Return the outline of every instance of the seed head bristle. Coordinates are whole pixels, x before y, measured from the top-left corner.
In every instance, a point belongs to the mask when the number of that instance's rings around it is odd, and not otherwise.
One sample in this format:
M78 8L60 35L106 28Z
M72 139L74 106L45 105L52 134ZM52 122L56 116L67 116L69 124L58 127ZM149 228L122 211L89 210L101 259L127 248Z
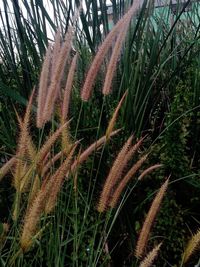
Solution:
M20 244L23 251L26 252L31 246L33 242L33 238L36 232L38 223L39 223L41 216L42 212L43 214L45 203L46 203L46 199L49 193L49 187L47 182L46 186L41 188L37 194L32 204L31 208L28 208L26 212L24 222L23 229L20 240Z
M147 255L144 260L140 263L139 267L148 267L152 266L153 263L158 254L159 251L162 244L161 242L160 244L159 244L152 249Z
M62 132L62 150L64 154L69 154L67 153L71 150L72 144L72 143L70 135L70 131L69 126L65 128L64 128Z
M40 76L38 94L38 100L37 98L38 103L37 110L37 114L36 123L38 128L41 128L43 125L43 109L45 105L46 99L46 97L48 90L49 79L51 59L52 47L53 46L49 45L47 50L45 58L43 63L41 72Z
M107 208L109 203L110 197L112 194L114 188L119 181L119 179L120 179L125 166L126 166L127 161L126 163L125 161L127 153L128 152L132 142L133 138L133 136L130 136L122 148L115 160L103 187L103 189L100 197L99 202L97 209L100 212L104 212Z
M137 143L133 145L130 149L127 154L127 159L130 160L135 154L141 146L143 142L146 137L145 135L144 137L140 138L137 142Z
M34 161L35 157L37 152L36 153L36 148L30 135L29 133L27 136L27 148L26 146L27 151L26 152L28 156L31 161ZM15 111L16 115L18 123L19 123L20 130L21 132L23 124L22 120L18 114L16 110Z
M96 54L95 58L94 58L92 63L87 74L83 88L81 94L81 99L84 101L88 101L91 95L93 86L94 83L97 75L106 55L113 44L113 42L120 31L121 33L122 26L125 24L123 23L129 19L127 18L131 18L132 16L139 7L140 2L141 1L138 0L134 1L134 2L132 6L126 14L122 17L108 34L104 41L99 48L98 52Z
M182 259L183 263L186 263L195 251L199 248L200 242L200 228L192 237L189 241L185 250L183 254L183 258Z
M36 175L35 176L32 183L31 188L30 192L29 190L28 203L27 210L32 206L33 202L35 199L37 195L40 190L41 186L41 182L39 177L40 176Z
M43 162L46 156L49 152L49 151L52 146L56 141L62 132L62 131L69 123L69 121L59 127L48 139L44 145L42 147L38 153L36 160L38 166L38 170L40 174L41 173L44 166Z
M57 197L63 183L64 179L66 175L70 169L72 158L74 154L77 144L75 144L73 148L71 150L69 154L65 160L55 173L50 179L49 183L51 184L51 189L47 200L45 206L45 213L47 214L51 212L55 206L56 204Z
M23 175L20 182L19 192L25 192L29 190L31 183L31 181L34 175L35 171L35 164L34 162L30 164L29 163L25 163L23 167L24 167L23 174Z
M144 156L136 162L133 166L124 177L115 190L110 201L109 206L113 208L115 207L120 197L122 192L126 186L127 184L130 180L136 173L142 165L145 162L148 155L146 155Z
M54 44L53 48L52 61L51 71L51 75L53 75L54 71L55 73L56 63L58 59L61 47L61 36L60 29L58 29L55 36Z
M112 53L107 70L105 79L103 89L102 91L104 95L106 95L110 94L111 90L111 86L113 77L116 69L118 59L121 52L121 49L128 30L130 21L131 21L132 16L136 13L140 6L140 1L136 0L137 1L134 1L132 6L126 16L121 26L121 30L118 36Z
M69 71L65 88L64 93L63 103L62 108L62 119L65 120L67 119L69 106L71 93L72 89L72 87L75 71L78 55L79 54L76 54L73 59L70 67Z
M162 164L156 164L146 169L142 172L138 178L138 181L142 180L146 175L150 173L154 170L159 168L163 166Z
M24 118L22 122L22 126L20 130L20 134L17 148L16 159L15 171L14 178L14 185L17 191L19 190L20 186L20 182L22 178L24 175L23 173L24 165L26 157L27 146L27 142L29 138L29 132L28 130L30 117L33 99L35 91L35 89L34 89L29 99Z
M42 172L41 176L44 177L49 169L53 166L54 163L62 157L64 153L62 152L64 151L61 151L56 154L56 155L49 159L49 160L44 166L42 170Z
M168 178L163 185L162 185L153 201L151 206L147 215L141 231L138 239L135 252L135 256L138 258L142 257L144 253L145 248L147 244L149 235L151 230L151 228L158 212L165 193L167 189L169 180Z
M73 33L73 29L70 25L65 36L65 40L60 50L57 60L55 64L55 70L54 70L46 98L43 115L44 117L44 122L50 121L54 106L59 93L60 85L64 72L66 63L68 59L69 54L71 50L72 45Z
M10 171L11 171L16 162L16 159L17 158L13 157L7 161L0 169L0 182L6 174Z
M109 138L110 134L113 130L118 114L121 107L124 101L126 96L127 96L127 90L122 97L115 110L111 119L109 123L106 131L106 135L107 139Z
M120 54L123 43L124 40L126 35L126 31L128 30L128 26L126 25L122 26L123 30L122 30L117 38L112 54L111 58L109 61L109 65L108 65L105 79L103 89L102 91L104 95L106 95L110 94L111 90L111 86L114 75L116 69L118 58Z
M82 164L85 160L86 161L89 156L97 149L106 142L107 138L106 140L106 135L104 135L104 136L100 138L100 139L96 141L92 144L84 151L81 153L78 159L74 161L71 167L71 171L74 172L78 166ZM111 137L115 135L118 133L119 133L120 129L114 131L110 134L110 138Z

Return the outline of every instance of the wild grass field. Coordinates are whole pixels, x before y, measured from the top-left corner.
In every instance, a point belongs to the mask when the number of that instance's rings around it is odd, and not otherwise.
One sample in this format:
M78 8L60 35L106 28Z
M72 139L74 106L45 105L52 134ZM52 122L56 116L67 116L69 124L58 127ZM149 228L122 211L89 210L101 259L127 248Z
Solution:
M178 1L173 5L166 2L163 7L158 6L159 1L121 0L112 0L108 10L108 2L101 0L74 0L49 0L11 1L2 0L0 11L0 204L0 266L17 266L116 267L147 267L152 266L173 267L200 266L200 232L199 228L200 220L199 206L200 202L200 145L199 141L200 127L200 40L200 5L198 1Z

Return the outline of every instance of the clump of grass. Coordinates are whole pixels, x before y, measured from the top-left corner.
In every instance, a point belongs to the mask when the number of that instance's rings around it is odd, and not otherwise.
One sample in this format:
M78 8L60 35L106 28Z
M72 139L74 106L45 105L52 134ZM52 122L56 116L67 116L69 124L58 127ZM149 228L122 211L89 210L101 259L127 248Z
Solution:
M119 132L119 130L112 131L116 118L116 113L112 122L112 127L109 127L109 133L102 137L94 143L89 146L86 150L79 154L78 158L74 159L75 150L78 144L77 142L70 143L70 149L66 150L66 143L67 139L66 134L68 130L69 121L67 122L70 97L75 73L76 63L79 56L75 55L72 62L68 75L66 85L64 91L60 91L61 96L60 99L60 123L53 133L49 135L45 143L40 145L37 150L29 131L29 127L32 107L35 91L34 89L27 106L24 118L22 119L17 115L20 127L20 132L17 151L16 155L1 168L1 178L14 166L14 174L13 181L16 191L16 197L13 206L13 218L16 222L23 217L22 230L20 240L20 245L23 252L29 251L40 231L39 224L43 214L47 214L52 212L57 202L57 198L65 179L73 172L98 148L102 146L106 141ZM71 47L72 35L72 28L67 32L65 42L60 46L60 41L59 30L56 36L54 50L50 45L47 51L41 73L37 98L38 101L36 123L38 128L44 127L46 123L50 118L55 106L61 79ZM52 156L51 149L58 142L60 138L65 145L60 147L62 149ZM23 194L26 194L27 202L26 208L22 209L24 216L21 216L21 203ZM118 112L125 95L117 109ZM60 162L55 169L55 163ZM52 165L54 168L53 174L51 169ZM49 76L52 71L52 77ZM59 53L56 49L60 50ZM44 107L44 113L42 110Z
M100 213L97 221L92 220L95 227L85 231L84 227L88 227L87 221L89 212L93 203L91 199L93 195L95 187L90 187L92 182L96 183L98 172L94 167L91 172L91 177L96 170L95 179L91 179L88 183L88 195L84 198L85 192L81 192L78 182L78 167L85 162L95 152L105 145L110 138L118 134L120 130L114 130L115 125L119 111L127 96L126 92L122 97L115 110L104 135L90 145L83 151L80 148L77 156L76 149L80 142L73 140L70 130L70 121L66 121L70 118L69 106L73 92L73 84L76 77L77 62L79 59L77 50L74 58L69 57L72 49L72 43L75 35L73 25L70 25L67 30L64 41L62 41L60 29L56 33L54 45L49 44L41 72L37 96L37 107L36 124L42 134L45 135L45 126L48 121L52 121L53 132L47 137L47 141L43 144L42 140L44 136L40 136L39 145L33 142L33 137L30 132L30 120L35 114L31 113L34 100L34 89L31 96L23 119L18 116L20 131L16 154L0 169L0 181L9 171L13 176L13 184L16 190L13 208L13 218L17 227L18 236L15 240L20 240L20 247L24 253L31 249L41 232L40 222L45 218L49 219L55 210L55 206L59 203L58 198L60 192L65 181L69 182L69 177L74 176L74 196L69 191L69 202L72 202L74 210L68 213L70 220L74 219L75 225L69 235L69 240L64 240L63 228L61 233L62 247L73 239L73 254L75 265L79 266L78 258L81 239L85 232L92 231L93 239L88 241L94 246L97 241L97 233L104 223ZM135 0L129 10L119 21L108 35L96 54L87 74L80 97L84 101L88 101L92 93L92 88L97 75L106 55L113 45L112 52L105 76L102 92L104 96L110 94L113 77L116 71L117 63L128 29L131 20L138 10L140 5L140 0ZM133 136L131 135L125 143L116 158L105 181L99 200L97 209L101 213L116 207L123 191L129 182L136 174L148 157L148 153L144 153L127 172L130 162L135 154L140 148L144 138L142 138L133 145ZM168 185L168 179L160 189L154 200L147 216L140 234L136 248L136 257L141 258L144 254L151 228L157 214ZM186 263L199 244L199 231L190 241L185 251L183 262ZM157 255L161 245L160 243L140 262L140 267L147 267L151 266ZM113 219L112 214L108 212L105 225L107 252L109 252L107 241L111 228L107 228L109 224L113 225L120 210L117 210ZM85 204L85 210L82 217L80 233L78 230L79 200ZM156 164L143 171L137 180L142 180L145 175L162 166L161 164ZM70 62L69 70L65 78L66 62ZM88 262L88 267L94 258L93 251ZM62 212L70 207L71 203L58 211ZM60 84L66 80L63 91ZM57 107L59 116L54 116ZM97 246L100 248L101 240ZM95 259L99 259L98 253ZM103 151L100 156L103 157ZM92 190L91 197L89 194Z

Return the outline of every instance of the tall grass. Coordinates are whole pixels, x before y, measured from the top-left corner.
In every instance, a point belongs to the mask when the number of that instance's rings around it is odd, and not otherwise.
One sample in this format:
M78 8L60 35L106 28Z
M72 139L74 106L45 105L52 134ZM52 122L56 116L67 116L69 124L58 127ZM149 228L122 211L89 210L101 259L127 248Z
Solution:
M0 68L0 89L2 108L0 117L2 153L8 161L0 170L0 180L8 179L12 188L9 189L10 201L0 231L1 266L111 266L116 244L112 245L112 237L118 219L128 198L144 176L162 165L158 164L147 166L145 171L139 171L147 160L150 150L146 151L142 145L143 139L138 139L144 131L153 132L156 137L162 132L165 112L170 110L171 100L174 96L174 88L181 75L199 55L199 29L198 22L199 12L198 3L192 4L190 12L184 13L189 1L174 15L169 7L155 9L152 1L144 1L142 6L135 0L132 7L128 1L113 1L113 19L116 25L110 32L105 1L99 0L99 7L96 1L86 0L82 10L79 1L17 1L10 2L3 0L3 11L0 15L1 22L0 35L0 54L2 61ZM145 220L139 240L145 235L145 249L141 254L145 256L140 263L134 258L134 249L131 250L128 260L132 266L149 266L162 248L155 241L154 249L147 247L150 229L163 197L164 191L154 211L153 206L157 200L159 193L154 200L147 218L151 218L150 226ZM198 71L194 75L193 109L198 111L199 101L198 85L199 77ZM17 134L9 129L14 126L16 133L17 123L19 128ZM29 97L36 84L36 93ZM123 133L113 128L125 128ZM126 138L134 132L136 137ZM22 116L24 105L27 111ZM138 210L133 204L133 212ZM137 177L130 183L137 173ZM48 9L54 12L49 14Z
M189 4L189 0L175 14L171 11L170 7L158 8L154 8L150 5L140 13L137 22L131 27L129 36L127 40L122 61L122 78L120 82L122 91L130 88L124 115L124 120L127 126L131 125L132 129L138 133L145 127L150 127L151 116L158 108L163 107L166 111L168 102L173 95L175 85L184 70L188 68L195 57L199 57L199 47L198 43L199 37L199 26L198 22L199 12L198 3L192 4L190 12L185 12L185 7ZM194 99L198 100L196 93ZM119 95L119 90L115 93ZM130 112L133 116L129 116Z

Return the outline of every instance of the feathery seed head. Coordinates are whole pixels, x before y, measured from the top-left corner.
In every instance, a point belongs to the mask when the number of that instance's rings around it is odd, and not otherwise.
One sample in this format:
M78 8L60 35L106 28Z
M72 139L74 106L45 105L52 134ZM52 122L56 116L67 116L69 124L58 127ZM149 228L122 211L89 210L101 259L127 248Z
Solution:
M136 13L140 6L140 1L134 1L132 6L125 16L123 22L121 26L121 30L117 38L112 54L107 70L107 71L103 88L103 94L106 95L110 94L111 90L111 85L115 70L116 70L117 62L118 59L121 51L122 46L128 30L129 24L133 15L136 14Z
M17 191L18 190L20 189L20 182L22 178L24 175L24 167L26 156L27 147L27 143L29 139L29 132L28 130L30 117L33 99L35 91L35 88L34 88L30 97L29 100L26 110L24 118L21 125L20 134L17 150L16 159L15 171L14 178L14 185Z
M61 47L61 36L60 29L58 29L56 33L55 38L53 49L52 59L51 74L52 76L55 70L56 64L56 63L58 59Z
M68 125L70 121L68 121L62 125L50 136L46 142L42 147L38 153L36 160L37 161L37 165L39 173L42 173L43 165L43 161L48 153L51 147L56 141L58 137L59 137L63 130Z
M159 251L162 244L161 242L160 244L159 244L152 249L147 255L144 260L140 263L139 267L151 267L154 261L157 256Z
M72 87L75 71L78 55L79 54L76 54L73 59L69 71L65 88L64 92L64 96L62 108L62 119L65 120L67 119L69 106L71 93L72 89Z
M134 1L132 6L129 10L117 23L109 33L99 48L87 74L83 88L81 94L81 99L84 101L88 101L91 95L93 86L97 75L105 57L113 43L116 37L121 32L121 30L126 22L126 25L129 24L131 18L138 9L140 6L140 2L141 1L138 0ZM119 48L117 49L116 47L117 53L116 51L113 57L112 61L115 62L116 61L116 57L118 57L119 52L117 51L121 49L121 44L123 41L124 35L123 38L121 38L121 42L119 45L118 43ZM112 63L112 66L116 64ZM126 35L126 31L125 29L125 34L123 34ZM110 67L111 69L111 64L110 63ZM110 72L112 70L110 69L109 69ZM108 80L108 76L107 74L107 78Z
M118 186L115 190L110 201L109 206L113 208L115 207L120 197L122 192L126 186L127 184L130 180L136 173L140 168L142 165L146 160L148 155L146 155L139 159L122 179Z
M46 200L45 208L45 212L46 214L50 213L53 209L55 207L58 194L59 193L65 177L68 172L70 169L72 158L78 144L75 144L73 148L71 150L69 154L65 160L52 177L50 178L49 183L51 188L49 194L47 202Z
M43 63L42 70L40 76L39 86L38 93L38 98L37 117L37 127L40 128L42 127L44 123L43 118L43 109L45 105L47 92L48 92L49 77L50 71L51 59L52 47L53 46L49 45L47 50L45 58Z
M106 138L108 139L110 135L110 134L113 130L118 114L121 107L124 101L126 96L127 96L127 90L123 95L115 110L111 119L107 128L106 133Z
M80 165L87 160L88 157L97 149L106 142L107 138L106 140L106 135L104 135L104 136L100 138L100 139L96 141L92 144L84 151L81 153L78 159L74 161L71 167L71 172L74 172L79 165ZM111 137L117 134L122 129L119 129L114 131L110 134L110 138Z
M144 177L145 176L150 173L154 170L159 168L163 166L162 164L156 164L152 166L143 171L138 178L138 181L141 181Z
M43 115L44 117L44 122L49 121L51 118L55 103L59 93L60 85L64 72L66 63L68 59L69 54L71 50L72 43L73 37L73 29L70 25L67 32L65 36L65 40L61 48L56 62L55 63L55 70L53 71L53 75L52 75L50 84L46 98Z
M158 212L165 193L167 189L169 180L168 178L163 185L162 185L153 201L151 206L147 215L141 231L138 239L135 252L135 256L138 258L142 257L144 253L148 240L149 235L154 221Z
M10 171L11 171L13 167L16 163L17 159L14 157L13 157L5 163L0 169L0 182L6 174Z
M49 193L49 187L47 182L46 186L41 188L34 200L31 207L26 212L24 221L23 230L21 235L20 242L21 247L24 252L28 251L31 246L33 243L34 236L37 230L37 226L39 222L42 212L43 214L45 203L46 203L46 199Z
M114 162L107 178L106 179L99 201L99 203L97 209L99 212L103 212L107 209L109 202L111 194L119 181L121 178L122 173L127 163L127 154L130 148L133 138L133 136L130 136L122 148Z
M200 229L198 229L198 230L192 237L189 241L185 250L183 254L183 258L182 259L183 263L186 263L195 251L199 248L200 242Z

